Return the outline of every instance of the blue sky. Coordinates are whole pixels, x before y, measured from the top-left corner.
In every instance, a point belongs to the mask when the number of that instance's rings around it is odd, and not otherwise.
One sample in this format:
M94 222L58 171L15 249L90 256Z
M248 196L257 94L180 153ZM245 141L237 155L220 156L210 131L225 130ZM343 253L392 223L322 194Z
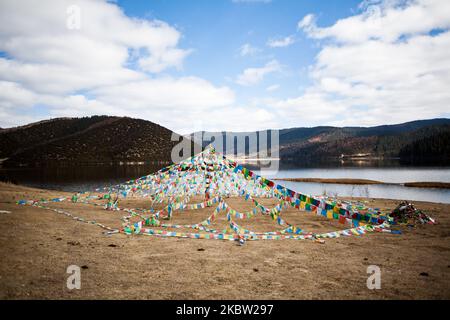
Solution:
M149 120L181 133L203 130L230 130L237 131L323 125L346 126L370 126L449 116L450 92L450 0L330 0L326 1L286 0L170 0L135 1L77 0L2 0L0 6L0 127L11 127L53 117L76 117L100 114L135 117Z
M265 94L265 88L279 83L280 87L271 95L280 97L297 94L310 83L307 73L308 66L312 65L320 47L296 29L298 21L307 14L314 13L319 17L321 25L331 25L339 19L358 11L359 0L334 0L322 1L300 0L279 0L235 3L231 0L196 0L190 1L180 0L126 1L117 1L128 16L163 20L177 27L184 34L179 46L185 48L193 48L194 52L186 59L181 71L172 71L173 74L194 75L207 79L218 85L232 85L241 101ZM259 67L271 59L277 59L285 68L283 75L276 75L271 79L266 79L256 86L242 87L229 80L246 68ZM290 36L295 37L295 43L285 48L272 48L267 46L267 41L272 38L281 38ZM249 44L260 50L253 55L242 57L238 50L245 44Z

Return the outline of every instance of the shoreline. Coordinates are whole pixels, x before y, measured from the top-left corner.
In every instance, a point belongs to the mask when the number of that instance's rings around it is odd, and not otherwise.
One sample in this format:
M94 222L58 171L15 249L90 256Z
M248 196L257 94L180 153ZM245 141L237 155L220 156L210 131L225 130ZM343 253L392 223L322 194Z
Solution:
M383 185L398 185L407 187L418 188L429 188L450 189L450 183L444 182L426 182L428 181L420 182L416 182L394 183L384 182L375 180L365 179L353 179L341 178L337 179L329 178L275 178L272 180L283 181L298 182L313 183L336 184L364 185L372 185L376 184Z

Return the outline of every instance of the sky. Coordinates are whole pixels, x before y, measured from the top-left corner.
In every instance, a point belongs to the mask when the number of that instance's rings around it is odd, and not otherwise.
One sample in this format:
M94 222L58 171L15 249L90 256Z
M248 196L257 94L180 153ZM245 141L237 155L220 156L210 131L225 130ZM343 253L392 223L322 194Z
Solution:
M50 118L101 115L127 116L149 120L182 134L201 130L218 131L243 131L324 125L345 126L368 126L450 116L450 1L446 0L291 0L149 0L145 1L61 0L0 0L0 128L12 127Z

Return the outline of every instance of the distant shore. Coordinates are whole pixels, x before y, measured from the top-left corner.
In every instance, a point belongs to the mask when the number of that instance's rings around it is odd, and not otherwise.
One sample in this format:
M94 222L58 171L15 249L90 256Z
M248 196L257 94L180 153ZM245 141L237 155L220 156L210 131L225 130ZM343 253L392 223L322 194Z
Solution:
M450 189L450 183L444 182L417 182L395 183L389 183L375 180L363 179L351 179L341 178L337 179L319 178L277 178L273 180L297 182L315 183L336 184L341 184L364 185L372 185L376 184L385 185L402 185L406 187L427 188L433 188Z
M442 182L410 182L402 184L407 187L411 187L428 188L437 188L450 189L450 183Z

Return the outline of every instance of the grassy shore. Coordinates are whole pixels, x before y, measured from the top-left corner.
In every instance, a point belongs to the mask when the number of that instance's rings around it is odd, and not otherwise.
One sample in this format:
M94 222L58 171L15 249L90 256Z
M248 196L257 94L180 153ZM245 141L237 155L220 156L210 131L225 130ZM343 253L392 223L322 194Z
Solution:
M215 240L181 239L119 234L106 237L99 227L73 220L51 211L28 206L19 206L15 202L20 199L52 198L62 196L71 197L69 193L42 190L0 183L0 209L11 213L0 213L0 299L198 299L450 299L450 205L415 201L416 206L437 219L438 225L422 225L415 228L399 227L404 234L371 233L367 235L326 240L324 244L311 241L282 240L250 241L241 247L234 242ZM120 228L122 213L108 211L88 205L61 202L50 205L65 209L79 216ZM290 209L282 213L286 220L309 231L322 232L344 228L343 226L313 214ZM173 223L197 223L212 213L213 207L198 210L175 213ZM244 226L257 231L273 231L279 227L269 217L259 216L248 220L238 221ZM366 286L368 265L378 265L382 271L381 290L368 290ZM66 286L68 265L81 266L81 290L68 290ZM399 201L378 199L360 199L368 206L382 208L394 208ZM226 200L234 209L246 211L253 207L239 197ZM138 199L129 199L119 203L121 207L146 207L149 203ZM227 221L222 215L213 226L220 229ZM273 199L260 199L265 205L270 206L276 203Z

